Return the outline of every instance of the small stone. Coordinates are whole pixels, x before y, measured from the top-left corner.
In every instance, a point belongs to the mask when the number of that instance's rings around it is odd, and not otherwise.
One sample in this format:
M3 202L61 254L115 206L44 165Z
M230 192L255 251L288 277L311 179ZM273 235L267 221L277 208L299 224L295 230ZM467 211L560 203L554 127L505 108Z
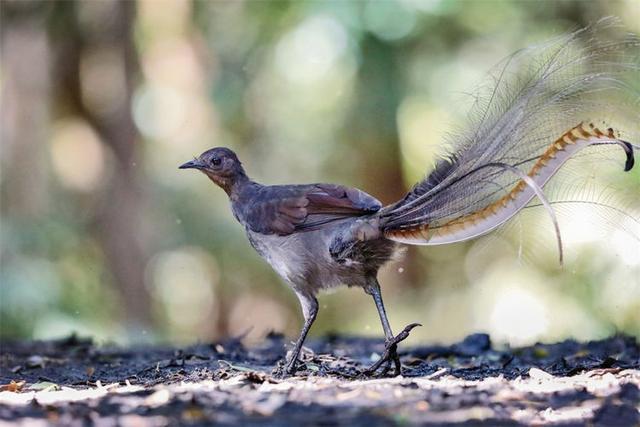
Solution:
M553 375L550 374L538 368L532 367L529 371L529 377L533 379L540 380L548 380L553 378Z

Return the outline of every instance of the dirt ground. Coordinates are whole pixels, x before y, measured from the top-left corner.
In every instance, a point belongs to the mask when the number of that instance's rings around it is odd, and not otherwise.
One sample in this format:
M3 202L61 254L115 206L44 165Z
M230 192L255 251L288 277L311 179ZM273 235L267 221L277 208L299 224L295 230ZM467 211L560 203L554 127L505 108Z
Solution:
M337 425L360 426L428 424L437 425L640 425L640 346L634 338L622 336L586 343L571 341L513 349L495 349L486 334L475 334L452 346L400 346L404 376L393 378L363 378L360 372L384 350L379 340L350 337L333 337L311 340L303 355L304 365L294 378L281 379L271 373L284 355L285 340L280 335L271 335L258 347L245 348L238 340L180 348L156 347L124 348L94 345L91 341L73 336L62 341L1 343L0 366L0 425L128 426L207 425L279 426L284 425Z

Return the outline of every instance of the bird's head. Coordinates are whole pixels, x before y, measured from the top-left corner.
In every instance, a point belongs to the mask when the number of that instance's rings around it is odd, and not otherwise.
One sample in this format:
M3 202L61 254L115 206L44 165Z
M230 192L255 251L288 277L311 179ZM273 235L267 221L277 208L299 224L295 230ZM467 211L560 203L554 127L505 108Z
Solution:
M247 181L248 179L240 161L233 151L224 147L217 147L206 151L196 158L181 165L179 169L195 169L199 170L209 177L212 181L225 190L229 195L237 184Z

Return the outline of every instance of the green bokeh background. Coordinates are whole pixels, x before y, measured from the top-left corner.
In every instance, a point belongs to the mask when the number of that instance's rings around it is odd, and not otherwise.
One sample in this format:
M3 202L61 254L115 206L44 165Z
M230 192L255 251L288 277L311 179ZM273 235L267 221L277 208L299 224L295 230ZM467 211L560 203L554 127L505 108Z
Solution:
M296 298L251 248L230 212L225 194L199 174L177 170L178 165L212 146L227 145L238 152L252 178L265 183L337 182L358 187L390 204L432 167L446 134L462 122L473 99L468 96L492 66L517 49L575 29L608 15L618 15L629 30L639 32L640 3L636 1L462 1L434 0L358 1L183 1L75 2L2 1L0 82L2 87L0 338L55 338L75 332L107 342L169 341L182 344L247 333L246 340L257 341L272 329L294 336L302 323ZM413 248L380 275L392 326L417 321L426 325L413 333L411 340L450 342L474 331L487 331L498 341L516 345L571 336L584 340L622 332L640 336L640 245L630 232L605 227L585 211L564 221L567 263L560 269L551 228L545 216L526 212L514 226L487 238L448 247ZM320 298L321 310L311 335L335 332L382 336L374 305L361 290L346 288ZM615 182L630 197L620 201L639 213L640 172L622 173L617 168Z

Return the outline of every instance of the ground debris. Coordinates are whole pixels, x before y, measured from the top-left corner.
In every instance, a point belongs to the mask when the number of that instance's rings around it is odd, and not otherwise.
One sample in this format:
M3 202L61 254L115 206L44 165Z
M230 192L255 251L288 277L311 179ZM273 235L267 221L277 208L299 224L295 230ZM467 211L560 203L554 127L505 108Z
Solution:
M381 340L334 336L310 341L303 354L299 370L294 377L284 378L274 375L284 355L282 336L270 334L260 346L246 348L237 340L181 348L157 347L122 348L97 345L74 336L60 341L34 342L3 342L0 361L0 425L52 424L57 425L132 425L149 426L182 424L195 425L226 424L257 425L335 425L364 426L410 424L535 425L638 425L640 421L640 346L635 338L623 336L585 343L570 340L515 349L495 349L486 334L475 334L452 346L420 346L406 349L401 354L404 367L403 377L366 379L361 373L383 349Z

